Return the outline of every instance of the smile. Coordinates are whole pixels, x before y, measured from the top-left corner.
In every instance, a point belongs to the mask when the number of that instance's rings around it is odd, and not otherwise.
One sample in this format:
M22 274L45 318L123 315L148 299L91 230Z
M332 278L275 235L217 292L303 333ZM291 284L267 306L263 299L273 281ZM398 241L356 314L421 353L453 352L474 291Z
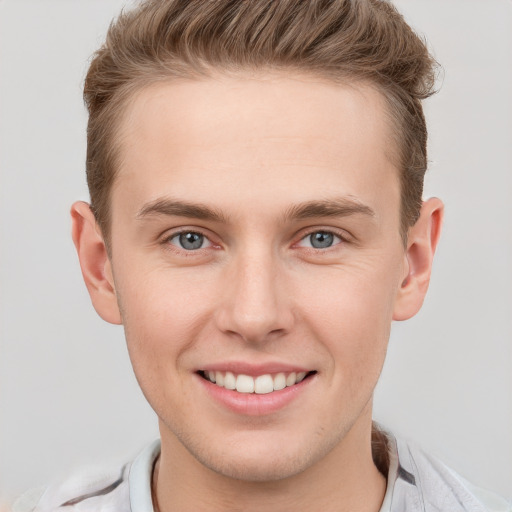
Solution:
M293 386L301 382L310 375L317 372L292 372L286 373L282 372L274 374L264 374L257 376L251 376L243 374L237 374L227 371L200 371L199 374L205 379L213 383L222 388L248 394L267 394Z

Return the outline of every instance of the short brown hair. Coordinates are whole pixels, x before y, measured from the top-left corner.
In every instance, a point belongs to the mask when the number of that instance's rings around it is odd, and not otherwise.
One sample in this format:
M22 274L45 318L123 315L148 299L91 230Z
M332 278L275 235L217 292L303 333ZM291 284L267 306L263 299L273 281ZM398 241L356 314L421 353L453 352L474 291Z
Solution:
M93 211L107 242L109 238L109 197L119 164L119 145L116 139L116 132L124 106L133 93L150 84L179 77L195 79L211 76L212 71L234 73L241 70L278 69L310 73L338 82L364 82L377 88L385 97L392 122L401 187L401 232L405 241L408 228L416 222L421 208L424 176L427 166L427 132L421 101L433 93L436 64L424 44L387 0L145 0L136 9L121 14L110 26L105 43L95 54L85 80L84 97L89 113L87 155L87 177Z

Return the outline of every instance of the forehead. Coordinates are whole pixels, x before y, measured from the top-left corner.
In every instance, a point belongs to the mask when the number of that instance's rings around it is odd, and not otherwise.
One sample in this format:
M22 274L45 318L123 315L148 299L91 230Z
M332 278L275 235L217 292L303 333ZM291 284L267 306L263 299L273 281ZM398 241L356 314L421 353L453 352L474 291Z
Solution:
M126 108L119 130L120 152L120 170L114 186L112 201L116 204L116 194L130 194L133 204L153 200L165 194L207 202L221 200L226 207L237 195L241 204L261 198L267 203L273 198L276 208L286 203L344 195L351 196L377 207L380 203L391 202L395 208L398 204L398 174L387 154L391 141L383 96L374 89L361 84L341 85L311 77L269 74L257 76L218 77L201 80L173 81L151 85L133 96Z

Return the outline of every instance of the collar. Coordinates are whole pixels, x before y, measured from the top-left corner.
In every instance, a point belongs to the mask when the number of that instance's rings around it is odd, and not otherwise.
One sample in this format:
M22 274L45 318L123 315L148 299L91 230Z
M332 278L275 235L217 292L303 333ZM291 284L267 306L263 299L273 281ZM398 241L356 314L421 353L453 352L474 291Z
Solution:
M161 446L160 439L152 443L141 452L132 463L129 474L129 495L131 512L154 512L152 500L151 485L153 469L155 463L160 453Z
M160 453L161 445L160 439L148 445L136 458L131 465L129 473L129 491L131 512L154 512L151 487L153 469L156 461ZM379 512L391 512L391 507L395 486L397 479L406 477L408 472L403 469L399 461L397 442L393 436L386 432L388 441L389 459L389 467L387 479L387 484L385 496ZM407 474L402 476L401 473Z

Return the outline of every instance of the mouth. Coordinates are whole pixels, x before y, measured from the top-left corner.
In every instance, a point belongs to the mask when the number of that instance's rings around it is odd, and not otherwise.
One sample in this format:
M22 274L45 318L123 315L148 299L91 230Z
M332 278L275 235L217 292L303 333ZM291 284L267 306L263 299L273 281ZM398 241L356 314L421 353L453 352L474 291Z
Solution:
M270 394L296 385L316 374L316 371L286 372L270 373L254 376L243 374L238 374L228 371L222 371L202 370L197 372L199 376L221 388L234 391L245 394Z

